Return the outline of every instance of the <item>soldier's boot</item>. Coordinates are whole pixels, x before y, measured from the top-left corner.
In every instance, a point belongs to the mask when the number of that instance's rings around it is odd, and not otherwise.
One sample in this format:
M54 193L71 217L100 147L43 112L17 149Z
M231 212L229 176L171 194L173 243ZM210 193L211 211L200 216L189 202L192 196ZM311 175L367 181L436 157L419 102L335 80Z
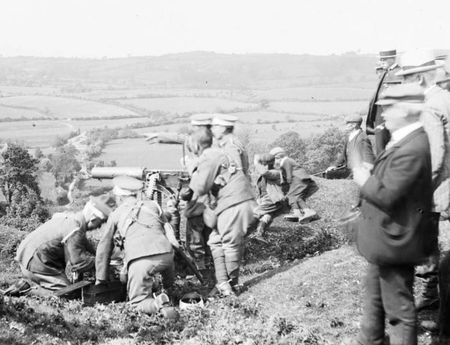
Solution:
M264 215L259 222L255 232L249 237L263 243L268 244L267 240L263 238L266 230L269 226L270 222L271 219L267 219L267 216L271 217L269 215Z
M422 290L415 303L416 309L418 312L422 310L431 309L436 309L439 307L438 274L439 253L436 253L429 257L429 262L416 268L416 276L418 280L422 282Z
M224 297L233 296L234 294L234 292L229 282L228 281L224 281L226 282L217 283L215 287L220 295L220 296Z
M162 293L157 296L154 296L154 303L157 310L164 318L172 320L175 320L179 318L179 314L178 310L174 307L170 306L170 300L167 294L163 293Z
M318 216L316 211L310 208L304 208L302 211L303 214L302 215L298 220L299 223L308 223L316 219L318 219Z
M291 212L291 213L288 214L284 216L284 219L290 221L294 221L294 222L299 220L303 215L300 209L298 208L293 208Z

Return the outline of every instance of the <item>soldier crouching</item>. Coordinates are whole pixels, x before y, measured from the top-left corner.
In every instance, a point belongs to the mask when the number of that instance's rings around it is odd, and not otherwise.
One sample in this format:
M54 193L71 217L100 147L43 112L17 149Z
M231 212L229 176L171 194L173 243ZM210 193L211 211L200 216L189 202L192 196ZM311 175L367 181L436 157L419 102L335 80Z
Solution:
M192 134L190 142L192 152L199 156L197 167L193 173L189 187L193 192L192 201L209 193L214 195L216 202L214 212L217 222L209 238L208 245L210 246L214 262L218 293L226 296L234 293L233 289L238 287L240 263L244 248L244 239L250 226L254 223L253 211L256 205L249 180L241 169L236 169L235 163L220 148L211 148L212 140L211 132L199 130Z
M32 281L38 285L33 292L40 295L48 295L57 290L69 286L70 282L65 273L66 264L71 263L72 272L78 274L93 269L94 265L94 249L90 246L86 237L86 231L99 227L106 219L112 210L108 205L106 195L105 198L93 197L87 202L82 211L75 213L55 213L52 218L32 232L21 242L17 250L16 260L19 264L24 278Z
M114 245L120 247L123 251L124 270L120 280L127 283L127 290L129 302L141 311L150 314L160 313L166 318L175 318L179 315L173 308L169 307L169 298L164 292L154 298L154 274L161 273L163 280L163 287L168 290L174 282L174 256L172 245L178 246L172 227L168 224L163 212L158 204L154 201L137 199L137 194L143 189L143 182L128 176L120 176L113 179L114 187L113 191L118 199L119 206L109 217L104 234L97 247L96 260L96 284L106 283L109 278L109 264Z

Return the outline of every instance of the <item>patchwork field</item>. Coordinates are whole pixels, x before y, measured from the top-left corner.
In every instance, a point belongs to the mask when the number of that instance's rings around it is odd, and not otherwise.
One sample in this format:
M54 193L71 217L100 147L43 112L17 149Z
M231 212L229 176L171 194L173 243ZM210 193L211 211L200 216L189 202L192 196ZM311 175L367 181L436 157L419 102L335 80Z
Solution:
M27 109L23 109L14 107L0 105L0 119L1 121L10 120L17 121L15 120L28 119L42 119L46 118L46 116L40 112L36 110ZM0 101L1 103L1 99L0 97Z
M102 127L114 128L123 127L129 124L149 121L145 118L131 118L129 119L87 120L76 121L50 120L24 121L0 122L0 139L5 140L10 140L22 142L26 145L33 148L37 147L44 148L50 146L54 141L57 136L66 136L71 132L77 130L84 131L95 128L104 128Z
M196 112L228 112L238 110L249 110L258 108L258 105L254 103L247 103L218 98L188 97L170 97L166 98L143 98L122 100L118 101L120 104L129 105L137 108L141 108L150 111L160 111L164 113L183 115L184 114L188 114Z
M323 101L321 102L270 102L270 106L269 109L274 111L281 112L308 114L339 115L354 113L359 113L367 110L368 105L368 101Z
M67 119L91 117L134 116L139 115L134 112L118 106L83 100L62 97L40 96L15 96L0 98L0 105L14 107L25 108L37 111L44 115L62 119Z

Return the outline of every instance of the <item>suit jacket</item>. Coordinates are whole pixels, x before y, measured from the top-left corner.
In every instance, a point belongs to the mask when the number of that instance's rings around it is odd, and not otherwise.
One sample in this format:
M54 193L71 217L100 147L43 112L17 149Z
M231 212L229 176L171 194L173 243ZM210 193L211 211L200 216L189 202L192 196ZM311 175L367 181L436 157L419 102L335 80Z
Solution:
M437 243L437 233L431 225L432 217L431 211L432 195L431 162L428 139L423 128L419 128L408 135L392 147L380 154L376 159L372 175L361 188L361 215L357 242L360 253L370 262L377 264L413 264L420 263L432 250Z
M360 165L363 162L373 164L375 157L373 152L371 143L366 134L362 130L351 140L345 142L343 151L338 158L336 165L337 167L345 166L350 169Z

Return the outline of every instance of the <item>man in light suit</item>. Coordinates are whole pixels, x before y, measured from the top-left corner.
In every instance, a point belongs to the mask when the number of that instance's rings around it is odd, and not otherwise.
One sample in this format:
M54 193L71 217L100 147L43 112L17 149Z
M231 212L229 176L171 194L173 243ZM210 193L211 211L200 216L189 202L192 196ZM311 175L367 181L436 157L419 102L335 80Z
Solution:
M427 50L415 50L405 52L400 59L401 69L396 75L403 77L403 83L418 85L423 89L425 96L425 103L427 110L422 113L421 120L429 139L431 155L434 198L433 211L440 213L441 217L448 218L450 205L450 143L449 138L450 94L436 85L438 70L442 69L443 64L436 61L433 51ZM438 247L436 252L429 259L426 265L418 267L416 275L423 283L423 288L417 300L416 305L418 310L435 308L439 305L438 282L439 252Z
M348 133L348 140L345 142L343 151L339 156L335 164L326 169L325 177L330 179L345 178L351 174L352 169L363 163L369 167L372 167L375 159L372 149L371 143L366 134L361 130L362 118L357 114L353 114L346 117L345 121L346 125L345 131Z
M389 133L384 126L382 117L381 116L382 107L376 104L379 97L390 84L399 83L399 78L394 75L398 71L399 66L396 62L397 54L396 50L379 51L379 63L377 66L377 71L380 66L383 70L380 75L379 81L375 93L370 102L366 122L366 133L369 135L375 135L375 150L376 154L381 152L389 139Z
M428 139L419 118L423 107L424 94L421 88L410 85L400 85L386 91L378 104L385 106L382 116L391 135L391 139L386 146L386 150L377 157L372 172L362 165L353 171L354 180L361 188L362 201L357 243L359 251L369 262L366 280L366 293L360 332L355 344L369 345L378 345L389 344L385 339L385 317L390 324L390 345L417 345L416 313L413 293L414 265L423 261L437 243L437 233L431 234L429 224L433 219L431 212L432 196L431 162Z

